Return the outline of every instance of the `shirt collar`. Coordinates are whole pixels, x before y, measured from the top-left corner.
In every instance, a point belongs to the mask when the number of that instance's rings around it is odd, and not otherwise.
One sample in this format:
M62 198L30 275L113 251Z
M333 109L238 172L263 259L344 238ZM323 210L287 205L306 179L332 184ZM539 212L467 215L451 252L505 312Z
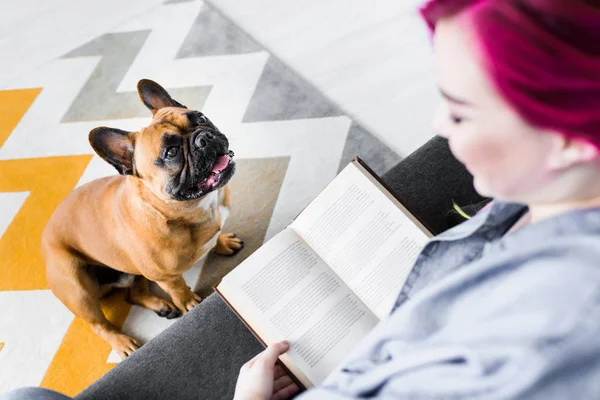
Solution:
M435 237L434 240L444 241L457 240L463 239L477 233L482 235L488 240L495 240L505 234L519 219L528 210L526 205L515 203L507 203L498 201L494 201L491 206L477 214L467 222L462 224Z

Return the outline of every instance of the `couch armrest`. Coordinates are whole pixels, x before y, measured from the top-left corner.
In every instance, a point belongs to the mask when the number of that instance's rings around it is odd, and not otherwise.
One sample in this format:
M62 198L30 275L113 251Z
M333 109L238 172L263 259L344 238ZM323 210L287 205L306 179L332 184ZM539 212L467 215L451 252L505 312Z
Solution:
M473 186L473 178L461 163L457 161L451 153L446 140L440 137L435 137L395 166L382 176L383 180L398 196L408 210L421 220L423 224L435 234L439 234L455 225L460 221L453 209L453 201L462 207L470 205L483 203L490 200L478 195Z

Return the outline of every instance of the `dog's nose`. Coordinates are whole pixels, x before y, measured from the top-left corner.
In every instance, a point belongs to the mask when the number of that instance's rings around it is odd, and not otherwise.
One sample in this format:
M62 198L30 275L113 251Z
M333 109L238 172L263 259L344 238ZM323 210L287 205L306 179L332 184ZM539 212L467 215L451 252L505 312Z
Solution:
M206 147L207 143L207 141L214 139L214 135L210 132L205 130L204 131L200 131L196 133L194 138L193 141L196 147L201 148L202 148Z

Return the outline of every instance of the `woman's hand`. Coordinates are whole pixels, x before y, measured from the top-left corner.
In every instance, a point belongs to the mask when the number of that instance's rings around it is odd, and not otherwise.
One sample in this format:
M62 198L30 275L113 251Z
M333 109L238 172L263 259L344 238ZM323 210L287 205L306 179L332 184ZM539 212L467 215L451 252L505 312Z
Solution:
M278 357L288 351L290 347L289 342L285 341L267 347L267 349L260 353L241 367L236 386L234 400L282 400L287 399L298 392L299 388L285 372L282 367L276 364Z

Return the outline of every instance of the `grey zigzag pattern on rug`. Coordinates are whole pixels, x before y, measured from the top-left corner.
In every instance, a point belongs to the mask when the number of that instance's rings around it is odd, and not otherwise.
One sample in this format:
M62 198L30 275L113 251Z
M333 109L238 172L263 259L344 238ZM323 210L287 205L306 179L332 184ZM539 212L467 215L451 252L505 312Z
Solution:
M68 58L94 56L103 56L101 60L69 109L60 122L70 122L111 119L138 117L148 117L148 109L141 103L137 92L117 93L117 88L135 58L150 34L149 30L135 32L109 33L101 36L66 54L63 58ZM189 87L185 88L173 88L169 89L170 94L183 104L190 104L197 108L201 108L210 93L210 87Z
M316 118L343 115L344 113L338 106L328 99L316 88L271 54L244 117L244 122L272 120L283 120L299 118ZM179 52L177 57L187 57L226 54L238 54L261 50L264 49L208 1L197 18ZM340 164L340 170L356 156L360 156L376 173L382 174L398 162L401 157L368 131L361 127L357 122L353 122Z

